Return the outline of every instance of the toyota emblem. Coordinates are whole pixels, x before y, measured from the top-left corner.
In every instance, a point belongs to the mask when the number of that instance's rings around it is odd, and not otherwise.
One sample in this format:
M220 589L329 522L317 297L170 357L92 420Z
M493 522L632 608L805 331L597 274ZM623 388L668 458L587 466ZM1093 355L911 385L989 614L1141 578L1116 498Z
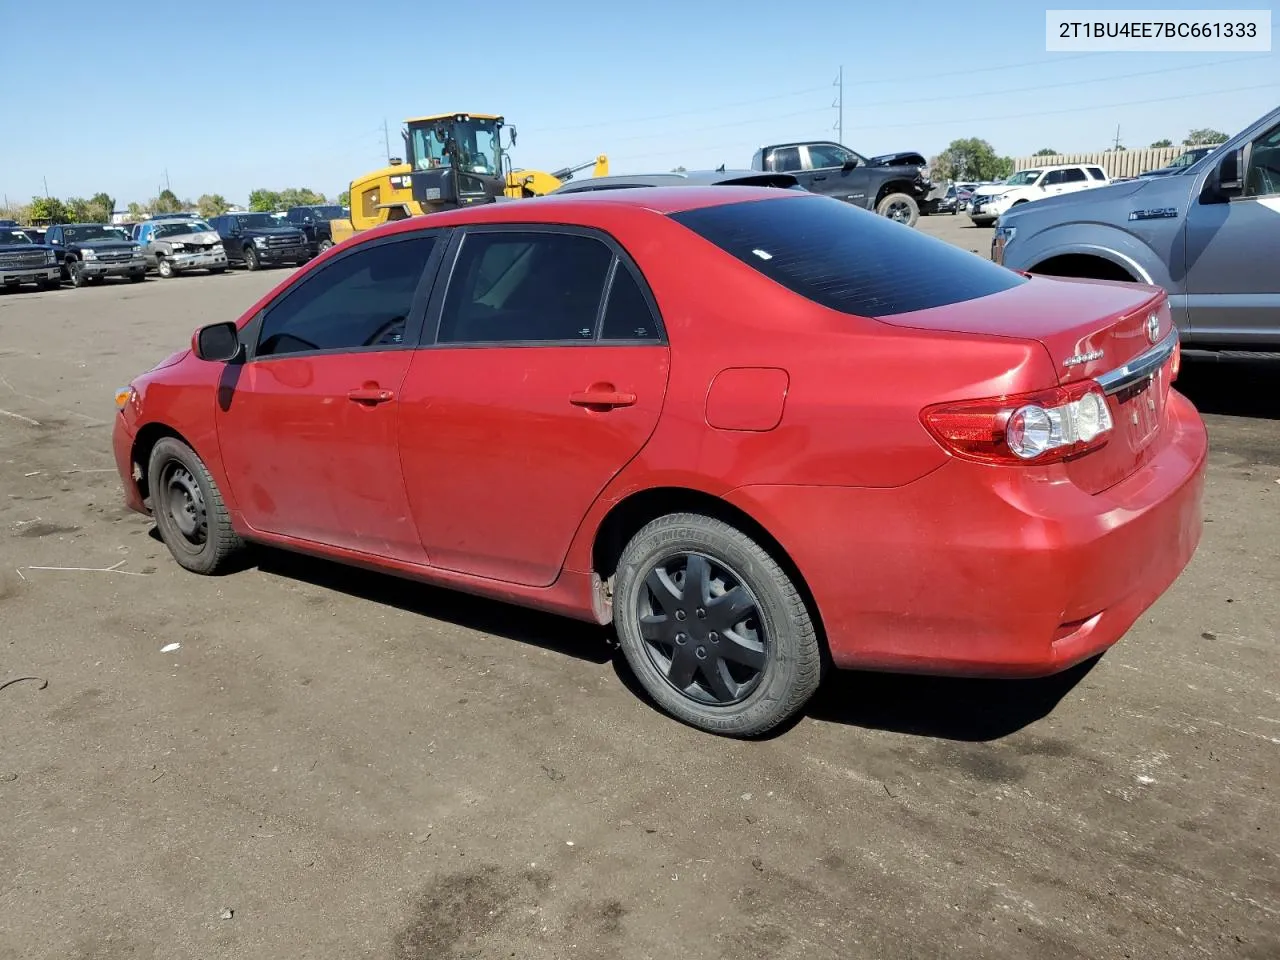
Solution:
M1158 341L1160 329L1160 322L1157 313L1151 313L1148 317L1146 325L1147 334L1150 342L1154 344Z

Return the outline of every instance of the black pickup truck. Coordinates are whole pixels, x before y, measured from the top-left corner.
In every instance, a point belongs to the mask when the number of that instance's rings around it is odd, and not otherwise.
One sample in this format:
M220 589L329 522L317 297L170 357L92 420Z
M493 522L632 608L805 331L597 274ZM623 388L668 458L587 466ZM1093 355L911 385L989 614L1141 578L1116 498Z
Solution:
M926 161L922 154L910 151L868 158L840 144L829 141L805 141L763 146L755 152L751 164L752 170L793 174L804 189L851 203L910 226L914 225L921 213L930 213L937 202L929 197L934 187L925 174Z
M287 222L303 231L307 239L311 256L318 255L334 245L330 221L349 218L350 210L339 205L312 205L291 207L286 211L285 218Z
M126 238L125 228L96 223L79 223L51 226L46 235L46 243L53 248L61 265L62 279L69 279L74 286L80 287L89 282L99 283L108 277L127 277L132 283L145 280L147 263L139 245Z
M42 289L57 289L60 284L60 266L52 247L34 243L25 230L15 226L0 226L0 285L6 288L13 289L24 283L35 283Z
M301 230L291 226L283 225L272 214L263 212L225 214L211 218L208 222L221 237L228 262L244 264L248 270L255 271L265 266L289 263L304 264L310 257L307 239Z

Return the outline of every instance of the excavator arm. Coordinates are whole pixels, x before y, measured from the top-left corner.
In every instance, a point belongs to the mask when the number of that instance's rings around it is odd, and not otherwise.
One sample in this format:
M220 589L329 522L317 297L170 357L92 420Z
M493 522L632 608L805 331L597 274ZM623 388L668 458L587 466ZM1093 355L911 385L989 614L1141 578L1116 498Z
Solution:
M525 198L545 195L557 189L576 174L588 168L593 168L592 176L596 177L607 176L609 168L607 155L601 154L593 160L574 166L568 167L549 173L543 171L523 170L515 170L508 174L505 195L511 198Z

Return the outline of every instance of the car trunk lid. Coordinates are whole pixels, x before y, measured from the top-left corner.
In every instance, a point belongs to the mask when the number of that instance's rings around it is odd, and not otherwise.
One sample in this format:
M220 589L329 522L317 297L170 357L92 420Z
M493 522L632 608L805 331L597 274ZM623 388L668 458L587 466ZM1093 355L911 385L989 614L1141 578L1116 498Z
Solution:
M1098 381L1106 393L1114 428L1106 445L1068 461L1065 468L1072 481L1090 493L1100 493L1133 474L1157 452L1166 418L1167 401L1175 360L1176 337L1165 291L1150 286L1070 278L1035 278L999 294L926 310L878 318L884 322L906 327L1038 340L1048 352L1058 373L1059 386L1090 379Z

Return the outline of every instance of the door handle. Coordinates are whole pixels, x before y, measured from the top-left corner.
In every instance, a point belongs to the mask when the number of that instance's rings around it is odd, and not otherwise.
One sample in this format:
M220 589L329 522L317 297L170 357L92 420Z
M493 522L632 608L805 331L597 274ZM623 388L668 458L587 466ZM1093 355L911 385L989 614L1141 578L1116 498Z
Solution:
M570 403L577 406L611 408L631 406L638 402L635 394L619 392L607 389L590 389L585 391L575 393L570 396Z
M392 391L373 387L366 387L349 391L347 395L349 400L359 403L368 404L376 404L388 402L393 399L394 395Z
M821 181L827 179L826 175L822 175L818 176L811 177L811 181L814 182Z

